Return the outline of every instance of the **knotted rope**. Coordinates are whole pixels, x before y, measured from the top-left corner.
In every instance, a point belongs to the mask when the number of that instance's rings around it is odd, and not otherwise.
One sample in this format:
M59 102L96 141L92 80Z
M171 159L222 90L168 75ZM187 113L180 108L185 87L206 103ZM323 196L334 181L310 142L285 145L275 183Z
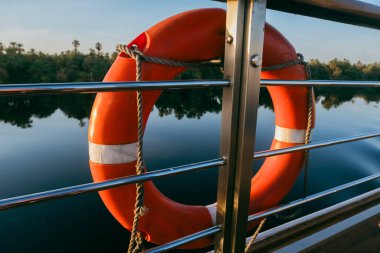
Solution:
M142 182L138 182L140 183L136 183L136 198L134 212L134 217L133 224L131 232L131 236L128 251L128 253L133 253L141 251L142 242L142 238L138 232L138 225L140 217L146 213L146 209L143 204L144 198L144 186ZM136 170L136 174L139 175L143 173L143 110L143 104L142 91L137 91L137 128L138 136L137 153ZM130 51L130 56L135 59L136 63L136 81L141 83L142 77L142 67L141 56L137 53L133 53L134 49Z
M119 44L116 49L120 52L124 52L136 61L136 82L142 82L142 62L146 62L170 66L177 67L196 67L201 65L206 67L211 66L220 66L221 61L211 61L197 63L185 62L181 62L168 59L164 59L156 57L148 56L142 53L136 45L134 45L130 48L124 45ZM144 205L144 190L143 183L136 183L136 198L134 212L134 218L131 232L131 236L128 251L128 253L134 253L142 251L141 247L143 241L138 230L138 225L140 217L144 215L147 211L147 209ZM143 164L143 102L142 91L137 91L137 121L138 141L137 150L136 173L138 175L144 173Z

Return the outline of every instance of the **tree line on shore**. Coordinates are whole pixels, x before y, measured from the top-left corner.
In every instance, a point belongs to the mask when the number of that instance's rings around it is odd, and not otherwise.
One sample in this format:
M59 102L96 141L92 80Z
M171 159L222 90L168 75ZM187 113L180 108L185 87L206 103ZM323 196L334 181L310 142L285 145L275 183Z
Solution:
M69 50L54 54L49 54L37 51L33 48L26 52L22 43L12 42L7 46L0 42L0 84L29 83L72 82L101 81L117 54L102 53L102 43L96 43L94 49L91 48L86 55L78 50L80 44L78 40L73 40L73 50Z
M80 42L77 40L73 40L73 49L54 54L49 54L37 51L33 48L26 51L21 43L12 42L7 46L0 42L0 83L28 83L51 82L99 81L101 81L107 71L118 54L114 52L111 54L102 52L102 44L98 42L94 45L94 48L90 48L88 53L83 53L79 51ZM345 59L342 60L334 59L326 63L314 59L309 62L312 72L312 78L322 80L380 80L380 62L368 64L364 64L360 62L352 63ZM194 68L181 75L179 79L206 78L220 78L222 75L218 69L207 68L205 72L200 69Z
M101 81L117 55L116 51L111 54L102 52L102 44L98 42L87 53L79 52L80 43L78 40L73 40L73 49L54 54L48 54L31 49L26 51L21 43L12 42L7 46L0 42L0 84L33 83L78 82ZM49 96L35 96L1 97L0 102L0 120L22 127L31 127L31 117L47 117L57 109L61 109L67 116L79 119L80 125L84 125L83 120L89 116L94 95L77 95ZM221 89L214 89L186 90L179 90L165 91L155 105L160 115L175 114L177 118L188 117L200 117L206 112L219 112L221 109L222 93ZM343 60L334 59L326 63L314 59L309 62L312 74L312 79L327 80L380 80L380 62L365 64L360 62L352 63L345 59ZM368 102L380 100L380 90L373 88L315 88L316 99L327 109L335 107L356 97L360 97ZM176 79L218 79L224 77L219 67L214 67L190 68L179 75ZM260 105L272 108L271 98L266 90L261 88Z

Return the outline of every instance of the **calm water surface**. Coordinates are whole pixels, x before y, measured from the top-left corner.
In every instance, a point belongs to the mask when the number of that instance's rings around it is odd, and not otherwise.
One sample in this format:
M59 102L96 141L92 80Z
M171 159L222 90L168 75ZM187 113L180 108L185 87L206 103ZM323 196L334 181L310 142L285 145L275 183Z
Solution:
M88 167L87 118L90 108L91 96L68 97L55 96L42 98L55 106L46 107L36 99L19 98L14 101L10 98L0 103L11 108L0 111L0 137L2 144L0 148L0 198L5 198L93 181ZM91 193L80 196L46 202L41 204L17 208L0 212L0 252L126 252L128 241L128 233L116 222L103 205L97 193ZM218 109L212 109L199 112L189 111L183 115L178 112L178 104L172 108L163 106L159 109L155 108L150 117L145 136L144 153L147 167L152 170L217 158L218 154L221 117ZM307 182L307 194L311 194L376 173L380 171L380 138L375 138L311 151L309 174ZM327 106L325 97L320 97L317 107L317 118L312 140L317 141L380 130L380 105L373 98L371 103L357 98ZM154 181L160 190L175 201L191 204L210 204L216 200L217 174L215 168L207 171L175 176ZM272 110L265 106L260 106L256 150L267 150L271 143L274 131L274 116ZM308 205L303 209L301 214L308 213L371 189L379 187L380 181L374 181L363 186L351 189ZM284 202L299 198L303 192L303 174L299 179ZM284 221L272 218L268 225L277 224ZM263 161L256 161L256 167L260 166ZM195 116L189 119L186 115Z

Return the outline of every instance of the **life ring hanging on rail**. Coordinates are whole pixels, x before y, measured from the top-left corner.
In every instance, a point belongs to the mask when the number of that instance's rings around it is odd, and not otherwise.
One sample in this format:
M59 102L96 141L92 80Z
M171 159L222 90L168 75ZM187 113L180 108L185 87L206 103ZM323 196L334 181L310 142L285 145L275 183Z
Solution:
M92 109L88 136L91 173L95 182L135 175L137 136L136 91L127 92L112 92L98 93ZM201 62L222 57L224 52L225 34L225 11L221 9L201 9L182 13L169 18L157 24L137 37L128 46L135 44L145 55L185 62ZM144 239L152 243L160 245L207 228L215 224L215 205L205 206L194 206L177 203L164 196L151 182L144 182L144 204L147 208L147 213L140 218L139 229ZM295 182L304 162L304 152L299 152L267 158L259 171L252 179L249 213L252 214L275 206L286 196ZM277 87L268 87L274 105L276 126L275 136L271 149L285 148L304 143L305 131L307 124L307 89L303 87ZM120 224L130 230L133 223L133 211L136 194L136 185L128 185L99 192L104 204ZM276 65L297 59L296 53L292 45L273 27L266 23L264 44L263 67ZM135 60L121 52L103 80L109 82L120 81L135 81ZM170 80L186 69L182 67L173 67L143 62L142 80ZM301 80L307 79L302 65L296 65L285 69L263 72L261 78L270 79ZM143 91L144 106L143 117L145 128L150 112L162 91ZM212 238L205 238L181 247L189 249L209 246L212 242Z

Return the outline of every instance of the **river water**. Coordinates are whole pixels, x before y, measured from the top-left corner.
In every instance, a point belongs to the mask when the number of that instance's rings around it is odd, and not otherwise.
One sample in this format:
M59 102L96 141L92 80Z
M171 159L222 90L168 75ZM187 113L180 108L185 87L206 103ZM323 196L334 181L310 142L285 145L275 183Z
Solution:
M60 96L1 98L0 121L0 139L2 144L0 148L0 199L88 182L92 181L88 164L88 152L87 135L88 117L91 107L92 95ZM0 212L0 252L126 252L129 233L114 220L102 203L97 193L90 193L81 196L51 201L40 204L12 209ZM149 170L159 169L211 159L218 157L221 118L220 111L220 96L208 97L206 102L190 93L183 92L179 98L168 94L165 99L161 99L151 114L144 139L144 153L146 164ZM311 151L307 183L307 194L313 194L347 182L380 172L380 138L375 138ZM318 96L316 124L312 137L312 141L318 141L370 132L378 131L380 123L380 111L377 96L371 96L372 91L365 95L323 95L330 90L327 88ZM216 200L217 176L216 168L206 171L174 176L154 181L160 190L173 200L189 204L210 204ZM269 149L274 131L274 116L270 103L262 102L259 111L256 151ZM363 185L315 202L302 209L300 215L317 210L379 186L379 180ZM300 198L303 193L303 175L301 174L293 189L283 202ZM269 225L285 222L277 218L271 218ZM255 161L256 169L263 161Z

